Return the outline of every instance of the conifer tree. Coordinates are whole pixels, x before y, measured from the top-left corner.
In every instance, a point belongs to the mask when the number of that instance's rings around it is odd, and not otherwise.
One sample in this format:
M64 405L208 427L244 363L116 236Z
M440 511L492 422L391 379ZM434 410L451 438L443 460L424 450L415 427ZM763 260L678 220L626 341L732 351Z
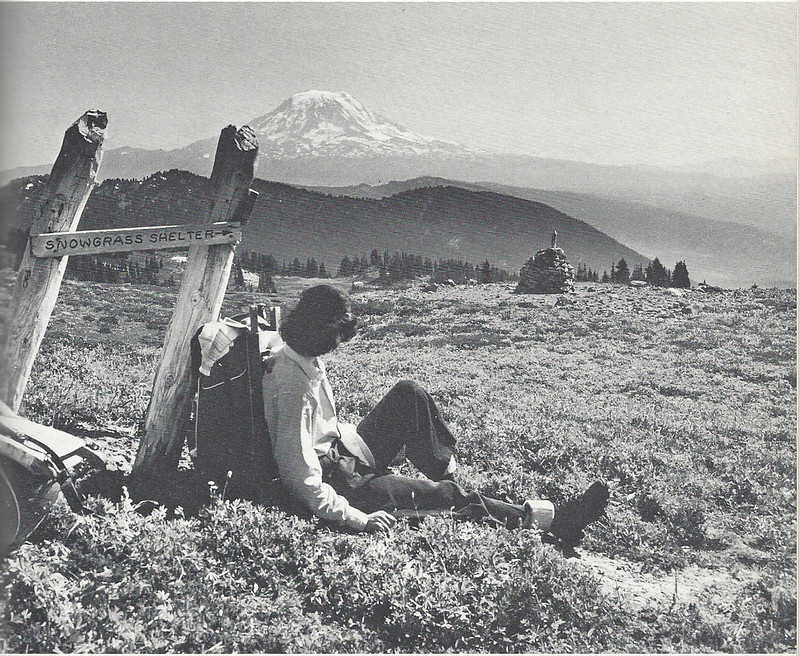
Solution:
M272 279L271 275L265 271L262 271L259 275L258 291L264 293L277 293L274 281Z
M487 260L479 267L479 282L482 284L488 284L493 282L492 277L492 268L487 258Z
M312 257L307 261L305 275L307 277L317 277L319 272L319 268L315 258Z
M645 277L647 282L652 285L659 286L665 286L667 283L667 270L659 260L657 256L648 266L645 271Z
M688 272L688 269L684 261L680 261L675 264L671 283L672 287L681 288L691 288L691 283Z
M234 287L237 289L245 289L245 282L243 270L241 265L238 261L234 263Z
M616 282L623 284L628 284L630 277L630 272L627 263L623 257L617 264L616 278Z

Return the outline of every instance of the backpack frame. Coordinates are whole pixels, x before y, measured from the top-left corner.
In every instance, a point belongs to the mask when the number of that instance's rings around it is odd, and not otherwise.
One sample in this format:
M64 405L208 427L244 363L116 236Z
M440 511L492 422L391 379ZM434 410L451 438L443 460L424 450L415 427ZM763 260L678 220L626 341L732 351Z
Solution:
M106 463L102 456L86 447L83 440L65 432L27 420L17 415L4 404L0 404L0 516L2 527L0 538L0 555L4 555L25 540L47 516L61 493L72 510L80 515L89 513L74 485L73 474L104 468Z

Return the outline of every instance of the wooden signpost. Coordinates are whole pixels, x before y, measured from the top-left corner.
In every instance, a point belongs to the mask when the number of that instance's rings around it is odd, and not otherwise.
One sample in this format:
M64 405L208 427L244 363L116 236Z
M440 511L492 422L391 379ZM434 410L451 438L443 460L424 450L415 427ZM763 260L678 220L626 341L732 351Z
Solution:
M259 146L251 128L228 126L221 132L210 182L207 211L190 224L88 231L75 231L95 181L100 162L107 114L94 110L86 113L66 131L62 148L52 170L42 201L32 207L31 236L23 255L12 300L3 359L5 370L0 378L0 393L16 413L59 292L69 255L134 251L189 246L189 253L176 304L166 335L141 441L134 466L136 472L153 473L175 469L182 449L181 421L191 401L190 340L202 324L218 319L229 276L236 244L242 239L241 227L249 217L258 194L251 188Z

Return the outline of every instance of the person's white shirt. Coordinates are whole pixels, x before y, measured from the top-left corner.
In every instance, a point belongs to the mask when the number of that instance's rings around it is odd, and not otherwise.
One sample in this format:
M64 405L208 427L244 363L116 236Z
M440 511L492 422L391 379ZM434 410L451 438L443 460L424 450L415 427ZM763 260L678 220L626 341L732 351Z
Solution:
M264 412L275 459L283 485L318 517L362 531L367 523L367 514L353 506L330 485L324 482L319 458L327 454L334 442L340 439L346 448L363 462L374 466L374 460L367 446L357 433L355 425L338 422L333 394L327 379L324 362L319 357L307 358L285 345L270 357L263 381Z

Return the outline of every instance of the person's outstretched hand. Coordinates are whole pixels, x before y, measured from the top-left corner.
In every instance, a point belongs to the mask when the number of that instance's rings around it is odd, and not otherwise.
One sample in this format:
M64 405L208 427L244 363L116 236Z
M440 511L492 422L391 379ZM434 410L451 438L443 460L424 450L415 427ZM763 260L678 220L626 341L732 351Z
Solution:
M388 533L390 529L396 522L396 518L387 512L385 511L377 511L367 515L367 523L364 530L371 533L374 532Z

